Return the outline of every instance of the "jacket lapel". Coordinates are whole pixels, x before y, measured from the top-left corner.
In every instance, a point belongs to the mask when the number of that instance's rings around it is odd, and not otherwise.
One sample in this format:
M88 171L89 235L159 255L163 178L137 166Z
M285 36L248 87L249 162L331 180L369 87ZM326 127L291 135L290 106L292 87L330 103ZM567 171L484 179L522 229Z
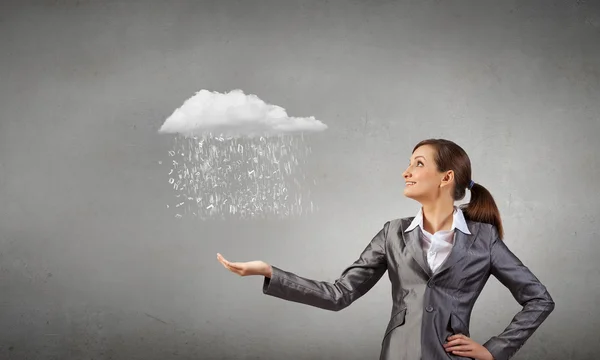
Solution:
M404 231L411 223L412 219L404 220L400 229L401 233L400 236L404 240L406 248L410 254L422 269L428 277L432 277L432 273L426 259L426 256L421 245L420 236L421 238L421 231L419 226L407 232Z
M471 233L470 235L466 234L459 230L455 229L454 241L454 245L449 255L436 272L436 275L441 273L451 268L466 255L473 242L476 237L476 232L477 230L473 223L467 220L467 225Z

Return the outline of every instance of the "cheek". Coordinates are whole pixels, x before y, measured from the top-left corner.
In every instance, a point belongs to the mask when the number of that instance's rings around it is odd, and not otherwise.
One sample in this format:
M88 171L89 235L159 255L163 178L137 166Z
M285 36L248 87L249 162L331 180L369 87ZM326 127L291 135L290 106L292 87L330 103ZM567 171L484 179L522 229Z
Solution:
M424 170L423 170L416 174L416 176L420 182L427 183L431 182L432 176L433 175Z
M419 184L422 185L422 188L429 188L434 187L436 186L435 179L434 179L431 177L424 176L419 179Z

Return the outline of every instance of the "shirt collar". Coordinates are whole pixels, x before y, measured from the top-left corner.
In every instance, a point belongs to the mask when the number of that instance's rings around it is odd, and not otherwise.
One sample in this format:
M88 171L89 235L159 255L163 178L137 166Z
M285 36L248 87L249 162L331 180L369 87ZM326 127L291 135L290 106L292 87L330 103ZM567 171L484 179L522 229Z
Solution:
M463 213L461 209L455 206L454 205L453 221L451 230L457 229L464 233L469 235L471 234L466 223L466 220ZM405 232L411 231L418 226L423 230L423 213L421 208L411 223L407 228Z

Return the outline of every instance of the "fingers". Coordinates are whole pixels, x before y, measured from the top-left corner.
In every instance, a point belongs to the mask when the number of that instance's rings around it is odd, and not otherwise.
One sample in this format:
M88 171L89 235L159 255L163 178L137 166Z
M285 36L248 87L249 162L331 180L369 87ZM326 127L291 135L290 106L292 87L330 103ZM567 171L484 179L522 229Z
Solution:
M473 344L464 343L462 344L455 344L448 346L448 344L445 344L444 347L447 352L452 351L457 351L455 350L463 351L472 350L475 348L471 345Z
M459 338L447 342L444 346L449 346L463 344L468 344L472 343L470 341L466 339Z
M229 262L224 258L221 254L217 253L217 259L224 267L229 268L228 265Z
M463 344L465 345L460 345L448 347L445 350L448 352L453 351L451 352L458 351L472 351L473 349L471 345L469 344Z
M224 258L221 254L217 253L217 257L218 261L222 263L225 266L232 266L232 263Z
M463 343L459 344L444 344L444 348L446 348L446 350L465 350L465 349L473 347L473 344L466 343Z
M221 254L217 253L217 258L221 263L226 264L233 267L240 268L241 266L241 264L237 262L231 262L225 259Z
M223 264L225 268L234 273L239 274L237 275L242 275L242 273L240 269L230 266L232 265L227 264Z
M449 346L451 347L444 346L446 352L451 352L454 354L468 354L472 353L475 349L473 345L471 344L459 344L461 345Z
M446 339L448 340L452 340L461 338L462 339L469 339L468 337L462 334L455 334L450 336Z
M451 352L458 355L458 352L467 353L474 350L473 344L471 339L461 334L458 334L448 337L449 341L443 345L447 352Z
M223 257L220 253L217 253L217 260L226 268L230 270L232 270L231 267L230 262Z
M453 354L463 357L472 357L472 355L473 355L471 351L453 351Z
M219 253L217 253L217 260L222 263L224 264L229 262Z
M217 258L220 263L227 269L239 275L243 275L243 269L239 263L233 263L227 260L219 253L217 253Z

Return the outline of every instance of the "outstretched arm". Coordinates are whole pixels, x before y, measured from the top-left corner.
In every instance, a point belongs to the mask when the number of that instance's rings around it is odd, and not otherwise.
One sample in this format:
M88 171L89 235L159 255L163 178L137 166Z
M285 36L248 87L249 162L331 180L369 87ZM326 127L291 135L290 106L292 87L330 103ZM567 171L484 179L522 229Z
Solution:
M493 337L483 344L493 356L495 360L508 360L523 346L528 339L549 315L553 311L555 304L546 288L524 264L511 252L503 241L498 238L497 231L494 227L491 255L491 273L505 286L509 289L513 296L523 308L514 317L511 322L502 333L497 336Z
M272 266L270 277L265 277L263 287L263 293L271 296L320 308L333 311L339 311L346 307L369 291L383 275L387 269L385 241L389 225L388 221L367 246L356 261L344 270L339 278L332 283L308 279Z

